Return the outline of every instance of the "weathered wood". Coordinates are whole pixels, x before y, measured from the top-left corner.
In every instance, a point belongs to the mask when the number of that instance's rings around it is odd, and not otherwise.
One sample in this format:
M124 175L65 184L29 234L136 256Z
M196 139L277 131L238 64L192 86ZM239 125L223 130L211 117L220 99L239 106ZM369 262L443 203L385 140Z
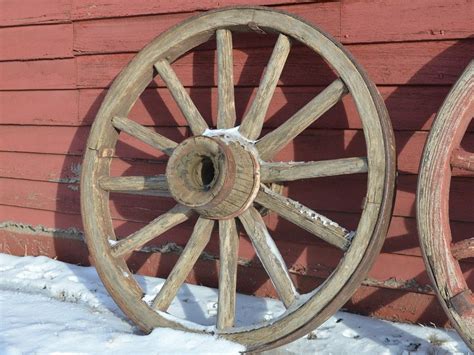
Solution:
M458 242L454 244L451 248L451 254L452 252L454 258L458 260L463 259L470 258L474 257L474 237L467 239Z
M245 115L239 130L241 134L251 140L257 139L260 135L264 120L272 97L277 84L279 80L290 51L291 44L290 39L281 33L278 38L267 66L265 70L256 95L249 110Z
M217 50L218 70L218 103L217 126L218 129L232 128L235 124L236 119L233 74L233 60L232 33L228 30L220 29L216 31Z
M321 215L298 202L275 193L263 185L262 186L255 201L265 207L275 212L300 227L310 232L329 243L343 250L347 250L354 235L353 233L340 226L336 223Z
M124 271L128 270L123 258L112 258L105 245L102 235L114 235L107 192L97 188L98 181L104 176L109 176L111 158L103 159L99 152L114 150L118 136L110 123L110 116L128 117L130 108L153 78L153 66L159 66L166 57L171 62L176 58L180 58L173 67L186 72L184 79L178 71L183 84L177 81L183 91L183 86L194 86L195 78L201 80L211 73L210 82L215 83L213 61L205 59L215 55L213 51L199 51L196 56L182 56L185 52L210 39L217 29L247 27L254 31L269 30L297 39L309 47L308 56L304 58L296 53L288 75L282 76L280 82L290 86L293 78L307 80L316 78L323 83L334 80L334 73L328 70L326 75L308 75L308 68L304 67L305 75L294 76L292 72L306 62L314 64L315 52L330 64L348 87L361 118L366 142L369 169L368 178L364 183L367 199L357 230L358 234L351 246L344 254L335 248L330 248L342 257L336 268L323 287L302 300L302 304L290 309L279 322L266 322L251 329L234 328L229 332L219 332L224 338L249 345L248 351L265 349L300 336L329 317L332 312L346 302L365 276L382 245L384 235L387 229L391 212L395 171L393 141L388 118L380 98L374 87L348 54L323 33L292 16L260 8L238 8L207 13L175 27L158 38L141 52L117 78L101 107L91 132L86 153L81 184L81 199L84 211L92 211L96 213L84 213L85 228L88 236L88 244L97 267L106 286L122 309L142 330L149 331L157 325L190 330L186 324L174 322L160 313L150 311L141 299L143 291L133 278L124 276ZM286 306L293 305L297 295L280 252L276 248L258 211L252 207L240 216L254 244L259 255ZM264 50L250 53L257 56L253 69L247 53L236 58L243 60L235 66L239 76L257 73L267 62L267 56L258 57ZM104 63L102 56L77 58L80 68L85 62ZM106 74L100 80L104 81L115 69L107 62ZM329 69L322 59L316 61L316 68ZM263 118L251 129L260 132ZM79 81L89 77L84 75L84 71L78 70ZM253 175L258 178L258 162L255 158L255 170ZM248 83L257 83L259 75L250 79ZM128 61L129 55L119 55L120 60ZM240 85L246 85L244 80L238 81L236 73L236 82ZM243 69L244 61L250 65L249 70ZM203 130L192 129L194 134L201 134ZM267 73L278 67L269 65ZM238 144L247 145L245 141L236 139ZM250 193L249 198L251 203L254 196ZM263 98L268 101L271 94ZM255 153L248 149L250 156Z
M279 127L266 135L257 142L256 146L262 160L269 160L290 141L307 128L328 110L332 107L348 92L346 87L340 79L337 79L321 93L312 100Z
M219 293L218 300L217 329L224 329L234 327L237 278L237 270L239 251L239 235L236 226L235 219L219 220Z
M269 233L262 218L259 213L255 208L251 207L241 215L238 216L255 248L256 252L271 280L281 300L287 308L294 302L297 295L297 293L289 274L285 262Z
M166 154L170 156L178 144L175 142L149 129L144 127L137 123L127 118L117 116L112 119L112 123L114 127L129 134L130 135L160 150Z
M193 232L180 257L170 273L162 287L152 302L152 308L164 311L168 309L180 288L210 239L212 230L214 225L214 221L202 218L199 218L194 228Z
M167 60L162 60L154 64L154 66L165 83L173 96L186 119L194 135L200 135L209 127L192 101L189 95L179 80L171 66Z
M179 204L168 212L158 217L149 224L126 238L115 243L112 247L112 253L115 258L120 257L141 247L150 241L171 228L187 220L192 213L192 210Z
M454 163L459 162L459 149L468 125L474 116L474 60L472 60L451 90L444 102L437 115L424 149L417 189L417 210L418 232L427 270L443 307L454 326L471 349L474 349L474 314L470 312L458 312L459 308L474 309L474 300L470 297L456 297L469 288L468 282L464 277L462 270L451 249L452 237L449 225L452 214L453 197L452 193L454 180L450 175L450 164L453 159L452 153L454 152ZM472 213L474 207L471 200L463 205ZM459 257L459 245L454 244L454 250ZM466 189L464 193L470 193Z
M170 196L167 180L165 175L161 175L157 176L133 176L111 177L105 177L100 179L99 184L102 189L112 192L141 192L145 193L147 192L153 195L160 196Z
M348 174L365 173L368 171L367 158L357 157L359 158L346 158L309 162L275 162L263 163L261 166L261 182L281 182L320 177L344 175Z

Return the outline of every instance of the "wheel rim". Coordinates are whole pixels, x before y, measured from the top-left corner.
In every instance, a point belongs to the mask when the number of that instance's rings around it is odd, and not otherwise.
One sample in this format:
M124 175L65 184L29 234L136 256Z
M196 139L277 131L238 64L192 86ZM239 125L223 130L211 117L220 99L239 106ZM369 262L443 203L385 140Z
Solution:
M471 62L466 69L448 95L437 115L424 149L417 192L417 211L418 229L423 255L427 269L441 303L452 323L469 346L474 349L474 297L465 279L458 260L474 257L474 236L452 244L452 237L449 219L449 195L451 180L451 168L457 168L469 171L474 171L474 153L469 153L460 148L461 141L474 114L474 61Z
M195 17L165 32L143 49L113 83L96 117L87 145L81 182L81 205L88 246L101 279L120 308L144 331L163 326L190 331L207 331L186 324L152 308L166 309L191 262L175 267L151 306L142 300L143 292L132 277L123 257L143 245L157 234L186 220L196 210L200 216L185 250L195 262L207 242L215 219L219 220L221 268L219 294L219 305L224 311L217 313L218 332L222 337L247 345L249 349L266 349L294 339L322 323L350 297L365 276L380 249L389 224L393 197L395 166L394 139L386 111L381 98L362 70L345 50L326 34L292 15L263 8L244 8L221 9ZM237 207L220 215L215 214L222 208L214 209L216 197L206 202L201 210L193 205L201 200L195 196L187 200L180 193L180 188L170 186L171 194L180 203L136 233L111 245L108 239L115 240L108 203L108 191L122 191L147 186L168 195L170 176L180 170L175 163L167 173L167 177L138 178L138 182L109 176L110 165L118 135L117 129L136 137L171 156L169 164L176 160L173 152L184 152L183 146L158 135L152 135L143 127L126 118L134 102L153 78L153 67L157 70L177 101L195 136L193 143L199 150L209 143L219 154L211 156L214 172L218 166L229 175L230 160L219 161L218 155L246 157L253 165L247 175L251 181ZM272 191L263 184L284 181L286 165L268 164L274 153L336 103L347 92L351 92L363 124L368 157L330 161L335 175L367 171L368 186L364 207L355 236L336 224ZM253 202L271 210L344 251L345 255L331 275L315 292L302 297L296 293L284 262L270 237L258 210L251 206ZM261 132L266 109L290 48L290 38L308 46L330 63L340 77L287 122L255 143ZM223 289L235 290L235 274L238 243L235 221L232 217L238 217L247 232L281 299L288 309L277 319L251 327L232 328L235 296ZM231 51L231 32L255 26L259 29L277 31L279 37L255 99L236 136L232 73ZM179 56L211 38L217 32L219 71L219 110L216 130L207 130L207 125L184 91L170 65ZM228 202L234 186L226 189L226 179L217 174L221 193L218 203ZM315 163L311 167L313 177L318 167ZM318 117L308 119L308 112ZM242 144L245 149L231 148Z

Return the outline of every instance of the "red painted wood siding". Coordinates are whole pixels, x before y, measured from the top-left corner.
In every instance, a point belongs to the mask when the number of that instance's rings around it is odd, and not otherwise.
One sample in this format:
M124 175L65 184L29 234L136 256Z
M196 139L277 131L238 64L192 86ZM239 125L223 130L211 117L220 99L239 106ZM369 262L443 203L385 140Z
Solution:
M0 0L0 251L19 255L50 255L70 262L88 264L88 255L83 239L78 190L81 159L90 126L109 85L140 48L168 28L199 12L224 6L247 4L242 0L173 2L162 0ZM298 15L322 28L344 44L364 67L384 98L395 132L399 173L393 219L382 252L364 284L346 306L359 312L397 320L443 324L447 321L431 291L418 246L415 213L416 180L423 146L434 117L449 90L474 53L474 0L346 0L327 2L295 0L255 0L253 5L266 5ZM309 160L364 155L364 144L360 120L351 99L347 97L278 155L281 160ZM265 123L265 129L276 127L324 88L334 77L325 64L307 49L296 44L286 65ZM266 220L299 288L304 291L320 283L337 262L338 252L274 215L269 215ZM285 192L348 227L356 227L366 183L364 176L346 176L288 185ZM215 125L217 96L215 70L215 44L209 41L172 65L207 122ZM245 34L234 36L234 46L237 113L240 118L251 103L275 38ZM177 141L189 135L185 120L162 82L158 78L145 91L132 110L130 117ZM172 206L166 199L114 195L110 204L117 236L126 236ZM164 155L127 136L120 140L112 167L113 175L155 174L165 171ZM456 239L474 230L474 174L454 170L451 198L452 228ZM249 242L243 238L239 256L249 263L239 268L247 277L239 279L239 290L260 295L276 295ZM165 276L177 258L176 254L159 254L152 255L137 254L130 261L131 268L141 273ZM187 280L216 286L217 264L213 261L200 261ZM154 245L170 243L185 244L193 224L186 223L161 237ZM466 150L474 151L474 122L463 143ZM207 248L208 253L218 255L218 241L214 238ZM474 284L473 264L465 263L466 274Z

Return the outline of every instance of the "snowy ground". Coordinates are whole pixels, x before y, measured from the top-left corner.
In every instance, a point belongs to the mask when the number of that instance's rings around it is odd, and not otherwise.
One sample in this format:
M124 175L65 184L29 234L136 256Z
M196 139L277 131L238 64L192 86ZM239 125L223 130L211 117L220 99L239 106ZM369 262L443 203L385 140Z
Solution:
M16 257L0 253L0 354L48 353L123 354L206 353L237 354L244 349L241 345L218 339L213 336L190 334L168 329L157 329L147 336L140 335L136 328L129 323L106 292L93 268L71 265L44 257ZM313 353L330 354L468 354L468 348L454 332L426 327L392 323L342 312L338 312L315 332L288 345L272 351L272 354L309 354ZM215 322L215 313L216 290L199 286L185 285L180 291L177 298L170 308L170 313L206 325ZM237 307L240 315L237 323L254 322L273 317L282 311L282 305L274 300L239 295ZM163 283L163 279L145 277L138 279L144 288L152 293L157 292Z

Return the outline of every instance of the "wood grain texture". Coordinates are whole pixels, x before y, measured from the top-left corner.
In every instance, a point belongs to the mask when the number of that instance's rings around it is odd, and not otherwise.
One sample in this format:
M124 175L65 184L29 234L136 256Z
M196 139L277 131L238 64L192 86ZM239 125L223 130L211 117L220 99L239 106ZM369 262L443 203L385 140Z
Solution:
M218 300L217 329L223 329L233 327L235 320L235 312L237 277L237 271L239 251L239 236L234 218L229 220L219 220L219 291Z
M316 162L285 162L265 163L261 165L261 182L280 182L319 177L343 175L359 173L364 173L368 171L367 160L366 158L340 158L342 159L328 160L324 160Z
M347 250L350 244L350 232L341 226L298 202L275 193L268 189L263 184L255 200L259 204L267 208L300 227L312 233L330 244L343 250Z
M230 128L234 127L236 119L233 74L233 58L232 35L231 31L222 29L216 31L217 50L218 70L218 105L217 128L220 129Z
M252 207L238 217L245 229L255 248L256 252L271 280L281 300L287 308L295 301L297 294L284 261L273 240L270 236L264 222L259 213L255 208Z
M207 124L197 109L189 95L176 75L169 62L165 60L161 60L153 65L161 77L165 82L167 86L186 119L194 135L200 135L208 128Z
M126 118L116 116L112 119L112 123L114 127L125 132L130 135L160 150L166 154L171 155L173 151L177 146L177 143L151 130L140 125L133 121Z
M70 22L69 24L65 24L32 26L25 26L5 28L0 28L0 61L24 60L31 59L68 58L73 57L72 45L73 43L73 27Z
M168 276L162 287L152 302L152 308L164 311L168 309L179 290L180 286L184 283L186 278L209 241L211 236L212 229L214 225L214 221L202 218L199 218L195 226L192 234L189 240L181 254L177 262Z
M158 196L170 196L167 180L165 175L159 175L157 176L133 176L111 177L104 177L99 182L100 187L106 191L115 192L140 192Z
M261 80L255 97L249 109L246 113L242 121L239 131L243 136L251 140L256 140L260 135L270 102L273 96L274 91L279 80L291 48L291 41L287 36L280 34L274 47L272 53Z
M278 153L281 149L313 123L322 115L337 103L347 91L347 89L341 80L337 79L307 104L280 126L260 139L255 146L259 152L260 157L264 160L268 160Z
M131 252L143 246L148 242L157 237L161 234L179 224L187 220L192 213L192 212L189 208L177 205L168 212L158 217L149 224L131 235L115 243L112 247L112 253L114 257L119 257Z

